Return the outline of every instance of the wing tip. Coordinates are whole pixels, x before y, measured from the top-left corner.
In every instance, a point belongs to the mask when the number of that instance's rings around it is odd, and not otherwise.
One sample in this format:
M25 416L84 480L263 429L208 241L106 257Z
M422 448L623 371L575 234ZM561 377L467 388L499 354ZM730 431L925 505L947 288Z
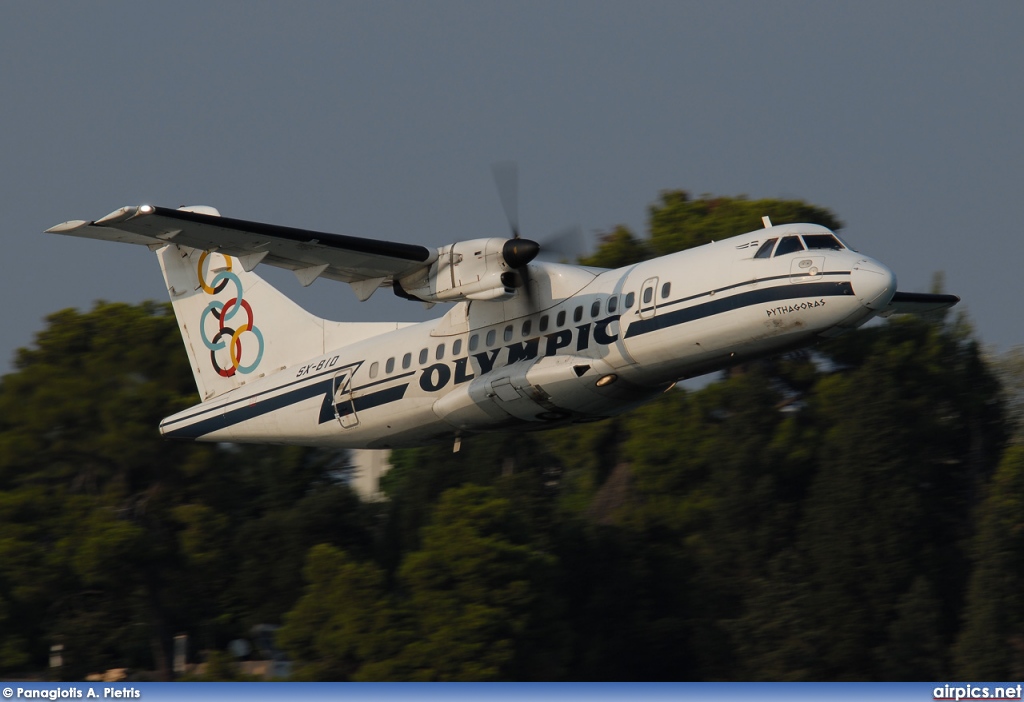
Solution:
M70 232L90 224L90 222L85 220L69 220L54 226L44 231L44 233L56 233L58 234Z
M886 317L896 314L927 314L951 308L961 301L960 296L944 293L923 293L903 292L897 291L889 304L880 315Z
M904 302L919 303L955 305L961 301L960 297L956 295L945 293L921 293L897 291L894 295L892 301L896 303Z

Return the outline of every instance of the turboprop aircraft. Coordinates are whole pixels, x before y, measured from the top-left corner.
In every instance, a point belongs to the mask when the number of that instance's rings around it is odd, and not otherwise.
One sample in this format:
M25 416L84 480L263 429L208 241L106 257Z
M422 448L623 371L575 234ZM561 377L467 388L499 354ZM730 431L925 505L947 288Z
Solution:
M461 241L435 249L227 218L207 205L173 209L144 205L122 208L96 221L66 221L47 232L144 245L157 254L202 402L160 422L164 437L217 442L275 443L353 448L390 448L451 441L456 451L467 434L514 428L540 429L610 417L658 396L678 381L752 359L801 347L856 328L876 316L939 309L958 303L957 296L897 292L895 274L880 262L850 249L831 230L815 224L773 225L765 216L762 229L611 271L537 260L541 245L520 235L512 218L513 237ZM431 303L455 303L441 318L421 323L351 323L330 321L312 316L253 272L259 264L292 269L304 286L320 277L348 283L363 302L382 286L405 298Z

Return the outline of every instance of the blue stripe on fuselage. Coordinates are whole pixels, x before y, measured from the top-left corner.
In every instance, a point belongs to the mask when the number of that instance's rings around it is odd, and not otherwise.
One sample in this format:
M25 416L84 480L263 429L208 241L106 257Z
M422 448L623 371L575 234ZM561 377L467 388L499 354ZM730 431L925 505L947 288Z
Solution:
M179 439L195 439L211 433L300 402L324 394L330 395L333 391L333 383L331 378L300 387L273 397L208 417L192 424L164 431L164 437Z
M169 438L196 439L211 433L295 404L323 394L324 400L319 423L324 423L324 407L328 414L328 419L334 419L332 404L334 390L332 377L315 383L309 384L267 399L208 417L193 424L170 430L165 430L164 436ZM378 406L402 399L408 387L408 383L355 398L356 411Z
M331 394L326 394L321 408L318 424L322 424L336 418L335 410L337 406L337 416L345 416L403 399L409 384L398 385L375 392L355 397L351 402L345 401L338 403L335 407Z
M647 319L639 319L630 323L624 338L629 338L756 304L781 300L814 297L853 296L854 292L849 281L837 282L803 283L779 286L750 291L714 300L675 311L663 313Z

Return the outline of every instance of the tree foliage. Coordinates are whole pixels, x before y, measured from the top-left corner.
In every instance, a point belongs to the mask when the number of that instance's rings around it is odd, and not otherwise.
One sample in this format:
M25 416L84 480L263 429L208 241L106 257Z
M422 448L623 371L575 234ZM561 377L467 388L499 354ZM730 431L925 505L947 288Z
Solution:
M830 210L797 200L762 199L750 200L744 196L728 197L705 194L694 200L688 192L681 190L662 191L658 201L649 206L650 234L646 239L637 236L622 224L600 237L598 250L593 254L581 260L582 264L608 268L615 268L723 239L763 227L762 217L769 215L773 224L799 223L815 223L834 230L842 228L842 223Z
M244 448L165 442L156 431L161 418L198 401L170 306L98 303L89 313L66 310L51 316L35 347L19 352L16 371L0 380L0 563L0 618L6 619L0 630L0 668L17 669L44 661L50 645L64 644L65 676L77 677L110 667L154 668L162 678L169 676L172 637L185 630L199 648L218 648L256 623L277 620L294 605L306 549L319 541L368 549L361 505L332 476L331 459L317 452L293 449Z
M955 651L957 674L968 679L1012 679L1024 676L1024 584L1024 448L1015 444L1007 452L987 487L985 498L978 511L979 523L973 546L974 566L969 584L963 626Z
M530 652L520 650L532 630L544 625L535 618L555 559L533 547L523 521L513 512L510 500L499 497L493 488L467 485L444 492L429 523L423 529L422 547L406 555L398 571L394 596L387 593L385 572L371 562L357 562L337 549L319 545L311 551L305 573L309 586L289 616L279 639L299 660L312 661L301 674L312 679L369 680L471 681L507 679L516 669L518 659Z
M620 418L536 434L494 435L466 440L457 455L447 446L395 451L382 502L363 504L344 485L345 456L325 450L166 443L155 432L159 419L197 401L175 323L167 306L99 304L90 312L59 311L0 384L0 668L10 672L43 668L50 644L64 643L67 677L125 665L169 676L171 638L189 632L196 656L210 660L207 677L235 678L225 646L260 624L282 625L276 641L294 662L296 677L313 680L638 680L719 679L807 680L1010 679L1024 675L1024 525L1024 454L1020 449L1019 352L992 364L961 319L891 319L802 352L745 365L697 391L675 390ZM761 227L761 217L841 226L831 211L798 201L714 197L669 190L651 208L649 237L616 227L587 264L614 267Z

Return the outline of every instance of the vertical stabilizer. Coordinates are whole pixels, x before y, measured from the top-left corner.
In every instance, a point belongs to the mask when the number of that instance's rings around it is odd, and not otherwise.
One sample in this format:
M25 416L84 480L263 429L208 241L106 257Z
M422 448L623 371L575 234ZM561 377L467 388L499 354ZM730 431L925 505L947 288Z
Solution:
M157 251L170 298L189 357L200 396L205 401L259 378L275 373L291 365L325 353L325 321L308 313L253 272L247 272L239 261L229 256L168 244ZM338 323L326 322L331 327Z

